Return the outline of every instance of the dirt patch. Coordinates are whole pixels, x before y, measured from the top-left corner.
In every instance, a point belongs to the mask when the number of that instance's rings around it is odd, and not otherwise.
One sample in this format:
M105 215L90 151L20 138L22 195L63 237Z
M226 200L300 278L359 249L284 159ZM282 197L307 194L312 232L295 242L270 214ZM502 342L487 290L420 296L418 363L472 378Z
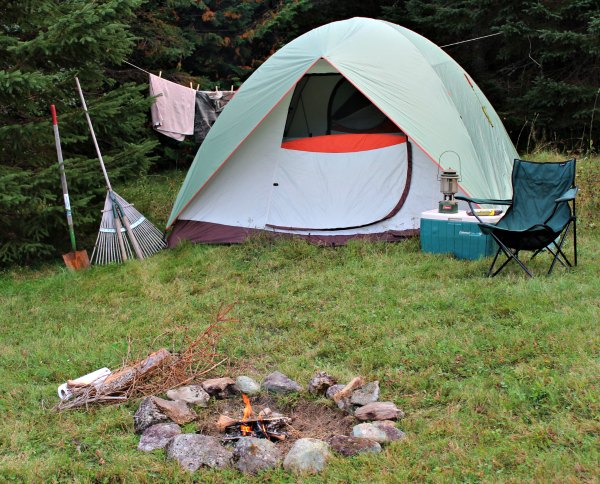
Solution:
M338 409L333 402L303 400L291 402L268 396L251 397L251 403L256 414L263 408L268 407L274 412L278 412L292 419L292 423L287 427L288 439L276 444L285 454L299 438L313 438L326 440L335 435L351 435L352 427L359 422L353 417ZM225 400L213 400L208 408L199 410L196 422L197 432L202 434L221 438L225 435L217 429L215 425L219 415L226 415L233 418L241 418L244 406L242 399L233 397Z

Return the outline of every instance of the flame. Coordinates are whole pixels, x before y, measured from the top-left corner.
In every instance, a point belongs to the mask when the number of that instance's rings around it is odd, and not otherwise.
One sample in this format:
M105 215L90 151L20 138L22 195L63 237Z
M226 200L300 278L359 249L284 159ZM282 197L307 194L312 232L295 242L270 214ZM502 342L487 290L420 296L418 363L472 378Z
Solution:
M242 421L248 420L248 419L254 415L254 412L250 402L250 400L247 395L242 393L242 398L245 404L245 409L244 409Z
M242 393L242 398L245 404L242 421L246 421L254 415L254 412L249 399L247 395ZM241 431L244 436L252 432L251 426L247 425L241 425L240 428Z

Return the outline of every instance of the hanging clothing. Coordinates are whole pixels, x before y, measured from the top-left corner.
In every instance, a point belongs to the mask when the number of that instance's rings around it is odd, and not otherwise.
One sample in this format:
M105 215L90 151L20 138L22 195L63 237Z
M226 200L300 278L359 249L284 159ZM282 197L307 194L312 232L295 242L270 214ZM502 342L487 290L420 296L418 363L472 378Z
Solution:
M210 91L206 91L213 100L215 104L215 109L218 115L222 111L227 104L233 97L235 95L235 91L218 91L214 92Z
M196 91L196 104L194 128L194 138L197 143L202 143L206 137L210 129L227 103L233 98L235 91Z
M196 97L196 91L192 89L167 80L151 74L150 77L150 96L157 96L151 108L152 122L153 128L157 131L163 134L179 141L184 141L186 135L194 134L195 103Z
M194 132L194 138L196 143L202 143L218 116L216 108L215 101L204 91L197 91L195 95L195 109Z

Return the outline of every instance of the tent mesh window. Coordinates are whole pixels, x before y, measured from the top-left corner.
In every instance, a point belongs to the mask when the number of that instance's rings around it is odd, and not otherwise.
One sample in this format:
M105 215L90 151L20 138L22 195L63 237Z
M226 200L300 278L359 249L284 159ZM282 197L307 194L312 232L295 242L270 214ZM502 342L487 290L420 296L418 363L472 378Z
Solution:
M284 133L284 141L296 139L335 134L382 133L402 134L397 126L392 122L342 75L337 73L329 74L307 74L296 85L289 108Z

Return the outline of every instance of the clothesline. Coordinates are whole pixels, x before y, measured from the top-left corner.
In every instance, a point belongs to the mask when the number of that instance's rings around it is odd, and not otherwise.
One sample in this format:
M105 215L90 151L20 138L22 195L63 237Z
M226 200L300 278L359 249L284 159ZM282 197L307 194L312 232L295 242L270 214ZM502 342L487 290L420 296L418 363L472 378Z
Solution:
M448 47L478 40L482 39L499 35L500 35L504 32L499 32L495 33L483 36L465 40L445 45L439 47L444 48Z
M153 74L146 70L124 59L121 61L135 68L136 69L149 75L153 75ZM230 92L234 92L234 88L232 84ZM219 92L218 86L217 85L214 91ZM193 89L193 85L191 81L190 82L190 88ZM159 72L159 77L162 77L162 71ZM199 85L198 83L196 90L197 92L199 89ZM222 91L224 92L228 92L229 91Z

